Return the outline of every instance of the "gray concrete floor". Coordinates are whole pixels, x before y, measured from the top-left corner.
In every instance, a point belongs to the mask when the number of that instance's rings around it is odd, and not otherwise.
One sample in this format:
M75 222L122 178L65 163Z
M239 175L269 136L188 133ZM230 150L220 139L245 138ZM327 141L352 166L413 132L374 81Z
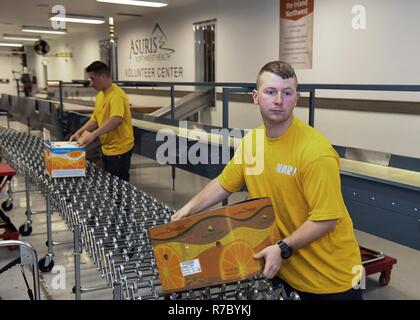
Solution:
M420 269L418 265L420 258L420 251L409 248L387 240L356 230L356 236L362 246L383 252L398 259L398 263L394 265L389 286L381 287L378 282L379 274L368 276L366 282L365 299L420 299ZM209 180L179 169L176 170L175 190L172 189L171 166L159 166L156 162L141 156L134 155L130 172L132 184L175 209L179 209L195 194L207 184ZM55 265L51 273L41 273L41 298L51 300L67 300L76 298L71 290L74 285L74 273L72 233L57 214L53 214L53 240L64 243L54 247L54 259ZM0 275L0 298L5 300L14 299L29 299L19 265ZM36 248L39 259L47 253L46 240L46 214L33 215L33 231L31 235L20 239L28 242ZM85 252L82 256L82 286L86 288L98 287L106 284L97 270L89 256ZM16 193L14 197L14 207L8 214L14 224L18 227L25 222L26 201L23 193ZM112 290L109 289L82 294L82 299L112 299ZM0 247L0 268L17 256L19 252ZM34 190L31 194L32 210L45 210L45 199ZM13 180L14 190L24 189L24 177L18 176ZM231 197L230 202L234 202L246 199L246 193L238 193ZM11 127L21 130L26 131L25 127L12 121ZM32 288L32 275L29 269L25 268L29 284ZM0 117L0 126L6 127L4 117Z

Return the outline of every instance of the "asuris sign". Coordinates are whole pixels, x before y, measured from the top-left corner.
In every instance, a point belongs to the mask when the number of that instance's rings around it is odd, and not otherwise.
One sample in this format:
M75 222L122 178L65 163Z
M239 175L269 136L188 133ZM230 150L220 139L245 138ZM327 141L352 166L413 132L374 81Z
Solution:
M130 58L136 60L137 62L146 61L152 62L155 61L164 61L168 60L175 51L172 49L167 47L167 39L164 33L159 24L156 24L150 36L150 37L138 39L131 39Z

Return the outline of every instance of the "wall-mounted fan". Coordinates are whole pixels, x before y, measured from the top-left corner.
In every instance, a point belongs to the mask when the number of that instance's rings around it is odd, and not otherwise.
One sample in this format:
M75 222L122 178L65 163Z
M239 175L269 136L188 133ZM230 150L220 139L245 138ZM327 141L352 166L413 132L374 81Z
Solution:
M47 69L47 60L45 56L50 51L50 47L48 43L44 40L40 39L41 40L36 41L34 45L34 51L38 54L43 56L42 62L44 79L43 88L47 89L48 74Z
M34 50L37 54L45 56L44 55L50 52L50 47L48 43L44 40L41 39L41 40L36 41L34 45Z

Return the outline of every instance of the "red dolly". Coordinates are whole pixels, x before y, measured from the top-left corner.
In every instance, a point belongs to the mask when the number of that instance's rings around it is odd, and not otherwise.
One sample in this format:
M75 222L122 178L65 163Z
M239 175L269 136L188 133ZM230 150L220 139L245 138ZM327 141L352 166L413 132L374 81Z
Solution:
M397 263L397 259L393 258L394 257L387 256L380 252L377 252L373 250L362 247L360 247L360 250L362 258L362 263L365 269L365 274L368 275L378 273L380 273L379 282L381 286L385 286L389 284L391 277L391 272L393 265Z
M10 220L10 219L5 213L2 209L8 210L12 209L10 205L6 205L7 208L4 208L3 204L0 210L0 229L4 229L5 231L4 233L0 234L0 238L6 240L19 240L19 232ZM7 186L9 186L12 177L16 175L16 171L7 164L0 164L0 198L5 192Z

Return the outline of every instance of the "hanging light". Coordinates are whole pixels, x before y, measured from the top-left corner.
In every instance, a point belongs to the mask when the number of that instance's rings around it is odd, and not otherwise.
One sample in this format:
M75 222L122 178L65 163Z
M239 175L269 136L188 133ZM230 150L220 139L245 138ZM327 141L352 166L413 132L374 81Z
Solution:
M164 7L168 5L168 0L149 0L145 1L141 0L96 0L97 2L110 3L128 5L138 6L153 7Z
M50 20L53 21L62 21L72 23L77 23L96 24L101 24L105 23L105 19L104 17L92 16L86 16L80 15L70 14L66 14L62 16L60 15L51 15Z
M23 45L24 44L16 43L0 42L0 46L7 47L22 47Z
M56 34L65 34L68 32L64 29L60 29L58 30L50 28L40 27L27 26L23 26L22 29L23 32L41 33Z
M3 39L6 40L23 41L37 41L41 38L39 37L34 37L21 35L17 35L3 34Z

